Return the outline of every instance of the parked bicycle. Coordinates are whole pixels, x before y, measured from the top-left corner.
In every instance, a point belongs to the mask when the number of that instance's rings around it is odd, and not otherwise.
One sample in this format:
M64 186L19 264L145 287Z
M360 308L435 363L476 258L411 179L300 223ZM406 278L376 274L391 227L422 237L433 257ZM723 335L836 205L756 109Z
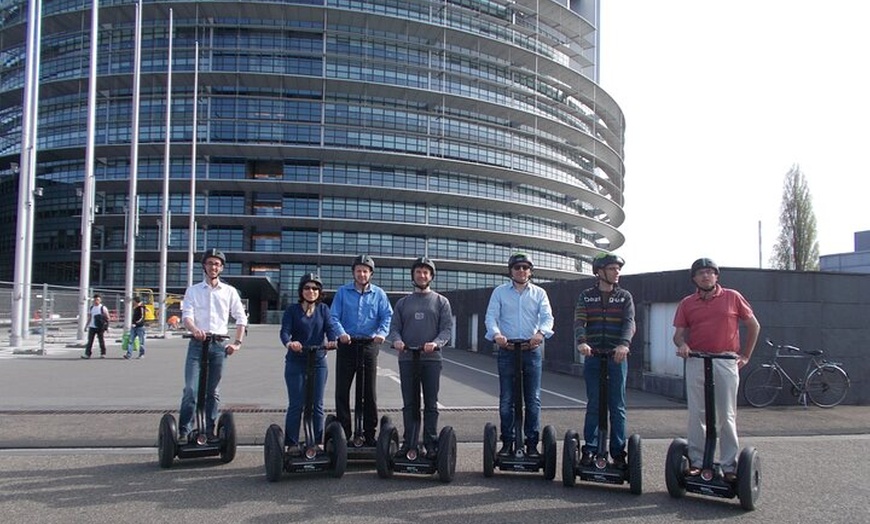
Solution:
M844 400L851 385L849 377L845 370L841 367L841 363L830 362L822 358L823 350L805 350L789 345L776 344L767 339L766 344L775 349L773 358L750 373L744 381L744 397L749 404L755 407L764 407L773 403L783 388L785 381L789 382L791 394L798 398L798 402L806 408L808 400L817 406L825 408L836 406ZM796 358L808 360L804 374L794 379L782 366L778 360L785 358Z

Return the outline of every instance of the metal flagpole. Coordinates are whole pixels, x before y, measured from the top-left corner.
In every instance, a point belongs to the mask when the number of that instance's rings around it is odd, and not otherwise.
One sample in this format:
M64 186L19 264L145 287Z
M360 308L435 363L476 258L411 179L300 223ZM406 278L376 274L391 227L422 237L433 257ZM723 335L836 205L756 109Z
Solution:
M199 98L198 82L199 64L199 42L195 41L195 48L193 99L192 139L191 154L190 202L188 252L187 285L189 288L193 283L194 254L196 247L196 222L195 218L196 192L197 145L198 139L198 121L197 121Z
M16 234L16 251L12 300L10 346L15 349L20 345L25 335L29 312L24 306L29 303L29 295L25 301L25 293L29 293L30 281L30 272L27 267L33 240L32 231L28 229L29 221L28 215L32 210L34 194L35 164L34 166L36 144L32 142L35 137L34 129L37 124L38 115L36 102L40 53L39 37L41 18L41 2L31 0L28 4L25 55L25 74L23 90L22 117L22 133L19 174L18 216Z
M139 126L140 116L141 70L142 0L137 0L136 9L133 90L133 102L130 175L127 222L127 258L124 303L124 316L125 328L130 322L132 311L131 301L133 290L135 254L135 242L138 231L138 196L137 189L138 167Z
M78 342L84 344L89 300L91 254L92 244L92 229L94 221L95 189L94 156L96 102L97 88L97 59L99 39L98 33L99 27L99 0L92 0L91 29L88 98L86 147L81 228L81 256L79 296Z
M172 96L172 69L174 24L173 17L173 10L169 8L169 25L167 69L166 100L164 162L164 170L162 204L162 223L160 239L159 299L160 306L159 313L160 336L165 338L166 314L166 295L168 260L168 251L171 226L169 211L169 195L170 163Z

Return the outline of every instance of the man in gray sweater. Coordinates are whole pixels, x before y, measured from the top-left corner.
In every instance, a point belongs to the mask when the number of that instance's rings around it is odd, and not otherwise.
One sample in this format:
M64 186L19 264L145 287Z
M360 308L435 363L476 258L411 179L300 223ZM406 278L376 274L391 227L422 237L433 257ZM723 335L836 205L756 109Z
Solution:
M442 360L440 349L449 342L453 327L452 309L447 298L431 290L430 285L435 275L435 264L426 257L420 257L412 264L411 273L414 292L398 301L394 309L388 338L398 353L403 403L403 418L404 430L402 452L416 446L412 429L415 419L419 420L419 413L414 413L415 395L418 400L420 393L414 386L414 351L419 351L421 380L423 395L423 442L428 458L437 457L437 425L439 413L437 408Z

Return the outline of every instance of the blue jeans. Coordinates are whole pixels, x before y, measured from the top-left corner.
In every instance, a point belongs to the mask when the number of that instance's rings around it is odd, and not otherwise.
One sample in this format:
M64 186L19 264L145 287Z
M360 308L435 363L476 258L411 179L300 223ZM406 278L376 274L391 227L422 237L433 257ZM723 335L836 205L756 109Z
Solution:
M179 420L179 434L189 434L193 427L193 418L196 407L199 389L200 360L201 360L203 342L190 338L185 365L185 385L181 402ZM209 435L213 434L216 420L218 416L220 400L219 388L224 362L226 358L225 342L210 342L208 349L208 376L205 400L206 431Z
M285 431L284 446L298 445L299 439L300 425L305 404L308 378L307 373L307 355L303 353L296 353L288 350L285 360L285 380L289 402L285 420ZM326 350L320 350L317 354L314 365L314 379L312 395L312 417L315 442L305 444L312 445L323 442L324 418L324 394L328 373L326 355Z
M541 403L540 394L542 367L542 358L540 348L522 352L523 395L525 410L524 423L523 428L526 445L536 446L539 440L540 418ZM511 443L515 441L514 391L515 361L515 350L498 349L498 364L500 391L499 402L501 441Z
M126 349L126 355L130 358L134 349L134 340L139 339L139 355L143 356L145 352L145 329L143 325L142 327L133 327L129 334L128 345Z
M625 387L627 372L627 359L619 364L615 363L612 358L608 358L608 379L607 400L609 415L609 451L611 457L623 453L626 445L626 422ZM599 356L593 355L586 358L584 369L587 397L584 432L584 451L596 452L598 447L600 404L600 382L601 360Z
M421 387L423 399L422 406L423 410L422 427L418 427L418 440L422 434L423 444L428 451L437 446L438 431L437 426L439 414L438 407L438 396L442 366L442 360L420 360ZM414 362L410 360L400 360L399 364L403 402L403 420L404 428L403 443L411 448L418 444L412 441L414 437L412 433L415 417L420 417L420 411L414 412L414 407L415 394L419 400L420 389L414 390Z

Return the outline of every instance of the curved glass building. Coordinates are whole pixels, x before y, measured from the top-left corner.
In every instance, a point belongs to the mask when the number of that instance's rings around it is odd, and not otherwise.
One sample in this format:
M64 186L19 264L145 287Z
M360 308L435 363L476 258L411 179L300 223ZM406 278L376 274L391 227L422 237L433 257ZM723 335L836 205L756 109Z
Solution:
M358 252L371 254L377 263L376 282L390 292L409 290L409 266L414 257L425 254L438 264L437 289L485 287L503 283L509 254L522 250L533 258L539 280L566 279L588 272L593 255L622 246L624 118L619 107L598 85L598 0L376 0L179 1L144 1L143 18L138 185L139 220L135 274L136 287L157 287L163 178L170 8L174 17L170 141L171 211L168 286L182 288L186 283L190 208L196 212L196 249L221 248L229 258L227 274L269 276L282 292L282 301L295 300L297 279L303 272L319 272L330 290L349 280L349 263ZM38 131L37 185L44 189L36 204L32 281L77 284L79 271L91 13L90 0L44 0L43 5ZM96 161L96 211L92 248L92 284L102 287L123 286L132 134L135 3L128 0L100 1L95 153ZM20 156L25 53L26 1L3 0L0 24L0 146L2 249L14 253L17 181L7 168ZM0 260L0 280L12 280L12 260ZM192 159L194 102L197 106L196 159ZM190 202L192 162L196 165L196 199ZM195 45L199 46L197 97L194 92Z

